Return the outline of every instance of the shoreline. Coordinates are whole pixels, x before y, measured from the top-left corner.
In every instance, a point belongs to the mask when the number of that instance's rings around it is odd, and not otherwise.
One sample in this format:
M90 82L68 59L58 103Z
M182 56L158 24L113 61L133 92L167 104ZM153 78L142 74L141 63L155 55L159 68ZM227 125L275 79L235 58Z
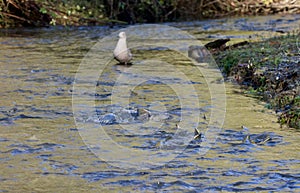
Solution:
M283 36L271 38L263 41L248 43L248 44L216 52L213 55L217 63L222 70L225 78L229 81L235 82L241 86L248 95L258 98L262 101L266 102L265 108L274 110L278 116L278 121L282 126L285 125L293 128L300 129L300 44L300 31L297 32L293 32Z

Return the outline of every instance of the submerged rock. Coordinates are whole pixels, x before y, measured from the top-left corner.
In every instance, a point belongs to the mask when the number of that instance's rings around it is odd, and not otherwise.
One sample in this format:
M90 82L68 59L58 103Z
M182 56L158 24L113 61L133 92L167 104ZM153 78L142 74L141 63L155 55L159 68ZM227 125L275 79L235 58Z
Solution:
M102 124L106 125L122 123L126 123L145 122L151 120L158 122L160 122L171 118L171 115L167 113L154 112L150 112L150 111L143 108L132 108L134 109L128 108L130 109L121 109L114 111L116 112L109 113L102 115L99 116L99 123Z
M243 126L242 127L243 131L247 133L242 142L248 144L246 143L250 144L263 145L270 142L279 142L281 141L279 136L277 136L273 133L263 132L264 133L254 134L250 134L248 133L249 129L247 127Z
M111 113L107 114L106 114L100 117L99 118L101 124L108 125L117 123L117 118L115 114Z
M189 47L188 52L188 57L192 58L193 59L199 63L206 63L211 61L211 56L209 50L207 50L207 48L203 46L199 46L193 45Z

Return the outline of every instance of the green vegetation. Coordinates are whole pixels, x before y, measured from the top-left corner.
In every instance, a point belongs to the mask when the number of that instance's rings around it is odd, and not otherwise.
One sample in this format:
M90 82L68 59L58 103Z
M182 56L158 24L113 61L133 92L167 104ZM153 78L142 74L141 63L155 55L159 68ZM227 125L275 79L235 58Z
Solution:
M247 89L247 93L255 96L259 96L267 102L266 107L274 109L279 115L279 123L288 125L288 126L300 129L300 57L299 53L300 49L300 32L294 32L284 36L271 38L260 42L251 43L240 47L226 50L215 53L215 58L220 67L228 78L230 77L242 85Z
M105 12L104 7L102 3L98 1L77 1L79 0L64 1L58 0L54 1L36 0L41 7L40 12L50 15L51 18L50 25L89 25L104 24L107 22L107 18L105 18Z
M159 22L185 20L195 20L207 18L214 18L227 16L246 15L261 15L279 13L300 13L299 3L294 0L218 0L214 1L208 0L145 0L127 1L123 0L119 1L109 0L69 0L0 0L0 27L36 26L59 25L95 25L121 23L137 23Z
M293 34L289 34L285 36L279 37L275 37L264 41L251 43L237 49L227 50L221 53L218 53L217 58L221 67L223 68L224 72L227 76L237 64L255 64L256 69L257 68L265 66L272 67L276 67L283 62L282 60L290 56L297 56L299 52L300 43L296 41L300 41L297 36L299 32L293 32ZM261 81L264 81L264 77L262 77Z

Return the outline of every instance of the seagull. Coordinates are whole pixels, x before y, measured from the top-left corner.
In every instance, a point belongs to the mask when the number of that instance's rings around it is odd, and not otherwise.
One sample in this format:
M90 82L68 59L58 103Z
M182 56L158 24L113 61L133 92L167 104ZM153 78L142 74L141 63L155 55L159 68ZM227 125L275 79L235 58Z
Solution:
M119 39L117 43L116 47L113 52L114 58L121 63L127 65L132 58L132 55L130 51L127 47L126 36L125 32L120 32L119 35Z

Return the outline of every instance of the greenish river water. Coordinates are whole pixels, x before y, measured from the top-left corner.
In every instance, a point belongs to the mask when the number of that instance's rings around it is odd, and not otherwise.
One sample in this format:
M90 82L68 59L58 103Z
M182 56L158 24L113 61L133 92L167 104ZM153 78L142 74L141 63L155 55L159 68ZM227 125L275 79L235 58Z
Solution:
M150 26L151 30L146 31L144 25L127 28L128 44L134 55L133 66L119 66L113 59L111 53L117 41L117 31L121 28L95 27L83 27L0 30L0 80L1 84L0 107L0 192L201 192L216 191L233 192L241 191L252 192L298 192L300 188L300 155L299 132L293 129L280 128L275 113L265 108L263 103L246 95L233 83L224 83L211 57L207 58L208 63L195 63L186 55L188 46L198 44L199 39L204 43L214 38L229 37L237 40L253 38L263 38L286 31L296 30L300 23L300 15L293 16L279 16L215 20L199 22L175 23L167 24L177 28L168 28L166 24ZM262 145L242 142L246 135L267 133L272 139ZM129 113L136 108L151 111L151 117L144 119ZM193 139L195 126L202 132L202 138L197 140ZM187 33L197 38L191 40ZM242 124L249 130L241 129ZM182 129L176 129L177 123Z

